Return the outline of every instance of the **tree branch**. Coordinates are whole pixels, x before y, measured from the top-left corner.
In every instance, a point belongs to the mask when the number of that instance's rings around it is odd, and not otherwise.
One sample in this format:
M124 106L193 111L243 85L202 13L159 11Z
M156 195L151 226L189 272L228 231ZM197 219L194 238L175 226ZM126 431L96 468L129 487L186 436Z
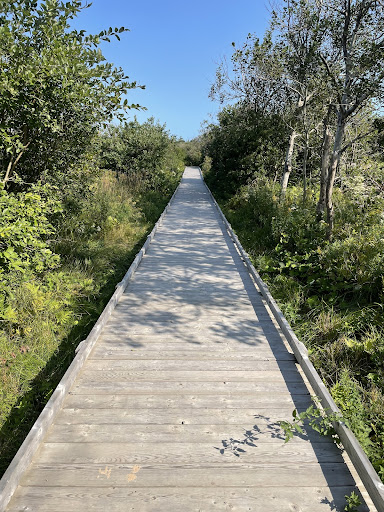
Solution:
M22 156L30 145L31 141L29 141L23 148L18 155L14 161L12 157L7 167L7 170L4 178L2 182L4 186L9 180L11 175L17 164L20 160Z
M373 128L362 134L361 134L353 139L353 140L349 142L340 150L340 154L342 154L357 141L362 139L366 137L375 131L375 128Z

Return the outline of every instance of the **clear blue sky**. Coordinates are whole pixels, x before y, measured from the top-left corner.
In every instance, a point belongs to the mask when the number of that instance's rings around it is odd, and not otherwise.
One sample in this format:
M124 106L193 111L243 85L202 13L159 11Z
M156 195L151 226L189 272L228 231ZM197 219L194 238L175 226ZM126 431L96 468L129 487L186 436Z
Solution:
M269 20L268 0L196 0L189 2L179 0L93 0L91 7L81 12L75 23L76 28L83 29L90 33L97 33L110 26L130 28L130 32L123 33L120 44L117 40L102 45L102 50L107 60L122 68L130 78L146 86L146 90L133 90L128 96L129 101L147 107L147 112L130 111L142 121L151 116L165 124L171 133L188 140L198 135L203 121L210 120L210 114L215 114L220 106L208 99L210 86L214 80L216 67L223 56L229 57L233 50L231 43L241 44L249 33L256 33L259 37L263 36Z

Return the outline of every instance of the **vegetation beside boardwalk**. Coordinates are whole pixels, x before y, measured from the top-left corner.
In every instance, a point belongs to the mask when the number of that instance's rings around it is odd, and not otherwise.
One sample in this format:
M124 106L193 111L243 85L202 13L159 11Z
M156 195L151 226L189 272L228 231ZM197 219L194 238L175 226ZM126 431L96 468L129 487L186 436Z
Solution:
M75 347L86 337L176 188L184 167L183 152L165 127L151 119L141 125L136 120L124 121L123 108L139 108L124 99L125 92L138 85L128 81L123 72L105 61L98 47L101 41L120 36L125 29L111 28L97 35L88 35L70 29L70 21L81 9L81 2L40 1L1 2L0 46L3 58L0 67L0 157L2 170L0 192L0 469L4 471L74 357ZM122 123L116 126L108 123L113 117Z

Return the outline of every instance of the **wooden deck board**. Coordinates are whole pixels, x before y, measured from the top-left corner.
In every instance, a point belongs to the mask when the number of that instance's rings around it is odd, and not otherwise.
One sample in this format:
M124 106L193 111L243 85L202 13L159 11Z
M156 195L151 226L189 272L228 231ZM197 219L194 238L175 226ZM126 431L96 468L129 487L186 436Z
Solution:
M130 394L87 394L71 394L66 401L67 409L63 409L63 414L69 416L76 415L79 419L82 415L89 414L89 409L95 409L93 413L101 415L98 409L104 410L106 415L111 414L116 409L121 409L125 411L125 417L131 416L135 418L135 413L140 414L150 422L158 422L155 417L157 413L162 420L170 423L174 421L175 412L167 409L177 409L181 418L193 416L190 421L197 422L207 418L210 424L213 419L231 423L231 415L237 414L232 420L236 423L236 418L244 412L244 417L251 418L257 415L259 408L289 409L289 418L292 419L292 412L293 408L305 409L312 403L307 394L292 396L287 393L272 395L268 393L252 393L245 390L241 393L231 393L227 395L209 394L201 395L153 394L134 395ZM152 412L137 412L138 409L157 410ZM197 417L195 409L205 409L199 412L201 418ZM57 422L61 422L61 412L58 417ZM280 417L276 415L276 420L285 419ZM227 408L231 410L226 415ZM167 420L167 411L170 420Z
M149 370L145 371L123 371L89 370L85 369L79 381L100 381L132 381L136 383L142 381L150 382L157 381L175 381L180 383L193 382L197 381L202 382L247 382L245 381L258 382L262 381L265 386L267 378L269 383L273 383L277 382L282 383L288 382L299 383L302 390L302 379L299 373L295 370L287 372L283 375L279 370L271 371L239 371L233 370L229 371L213 370L207 370L203 372L198 370L193 371L181 370L165 371L161 370L153 371Z
M178 360L186 360L192 357L198 360L208 360L212 361L217 360L233 361L264 360L273 357L277 360L295 361L294 355L290 353L283 347L277 347L273 350L267 345L263 346L259 345L257 351L252 347L245 346L242 351L237 351L231 350L225 345L221 344L219 351L214 344L204 347L201 345L173 343L159 343L153 342L145 343L140 347L131 347L127 342L113 344L111 342L107 344L100 344L93 352L92 359L105 359L152 360L155 356L157 360L166 360L178 358ZM245 351L246 348L250 348L250 350Z
M236 487L241 486L260 487L279 486L283 493L285 488L330 485L335 486L353 485L353 479L347 467L342 463L310 463L284 462L280 461L279 464L248 464L240 465L235 463L231 466L224 468L217 464L201 464L197 467L191 467L187 464L149 465L140 465L140 473L136 475L136 479L130 481L130 476L136 464L107 464L103 463L75 464L62 464L58 463L48 464L35 464L32 471L27 472L22 480L22 486L55 486L68 487L85 486L98 488L111 486L122 487L157 488L161 495L161 487L210 487L221 486ZM110 478L106 473L111 468Z
M227 450L223 445L222 439L215 442L185 443L164 442L160 444L156 442L96 443L44 443L39 454L39 465L54 464L136 464L154 467L173 465L181 465L190 467L215 466L222 469L227 466L246 467L250 464L260 465L265 464L281 466L288 460L297 464L314 464L318 462L333 463L342 463L343 459L337 447L327 443L310 443L306 441L293 443L275 442L264 442L258 441L257 448L244 445L238 445L238 453L229 446Z
M255 421L247 429L241 424L227 425L217 425L161 424L131 425L129 429L123 424L79 424L65 425L55 424L52 428L49 435L49 441L53 443L145 443L212 443L216 446L221 446L228 440L231 447L243 444L252 443L256 445L260 442L265 443L276 443L276 439L284 440L283 431L277 423ZM329 439L313 430L304 428L304 434L300 437L296 436L289 442L293 444L309 440L319 443L329 443Z
M213 489L205 487L163 487L159 493L157 488L151 489L132 487L101 487L97 489L88 487L24 487L8 512L25 512L24 504L28 502L28 512L71 512L85 510L84 503L94 512L120 512L124 502L124 512L183 512L187 511L192 512L296 512L304 511L317 512L342 511L345 505L345 495L350 495L354 488L353 486L332 487L325 486L284 488L284 494L279 487L251 487L241 486L235 487L227 487L217 486ZM367 512L368 508L362 507L360 512Z
M75 512L79 510L110 511L220 511L321 512L344 509L344 496L356 489L354 481L338 450L332 442L309 429L301 437L285 445L278 421L291 419L293 408L304 410L311 402L294 357L286 347L235 247L225 231L197 170L187 167L182 183L164 220L130 284L110 318L21 482L8 507L8 511Z

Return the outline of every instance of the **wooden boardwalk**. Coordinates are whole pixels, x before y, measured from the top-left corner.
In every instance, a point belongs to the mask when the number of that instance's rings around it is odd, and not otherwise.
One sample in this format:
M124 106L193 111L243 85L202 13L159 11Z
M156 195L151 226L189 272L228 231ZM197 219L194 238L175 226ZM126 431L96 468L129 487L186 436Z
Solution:
M309 393L292 355L286 347L234 245L226 232L197 169L187 168L171 207L153 242L97 342L7 508L9 512L145 511L168 512L216 511L307 512L344 510L346 495L355 490L355 483L337 448L328 440L312 432L285 445L277 420L290 419L293 408L304 409L310 404Z

